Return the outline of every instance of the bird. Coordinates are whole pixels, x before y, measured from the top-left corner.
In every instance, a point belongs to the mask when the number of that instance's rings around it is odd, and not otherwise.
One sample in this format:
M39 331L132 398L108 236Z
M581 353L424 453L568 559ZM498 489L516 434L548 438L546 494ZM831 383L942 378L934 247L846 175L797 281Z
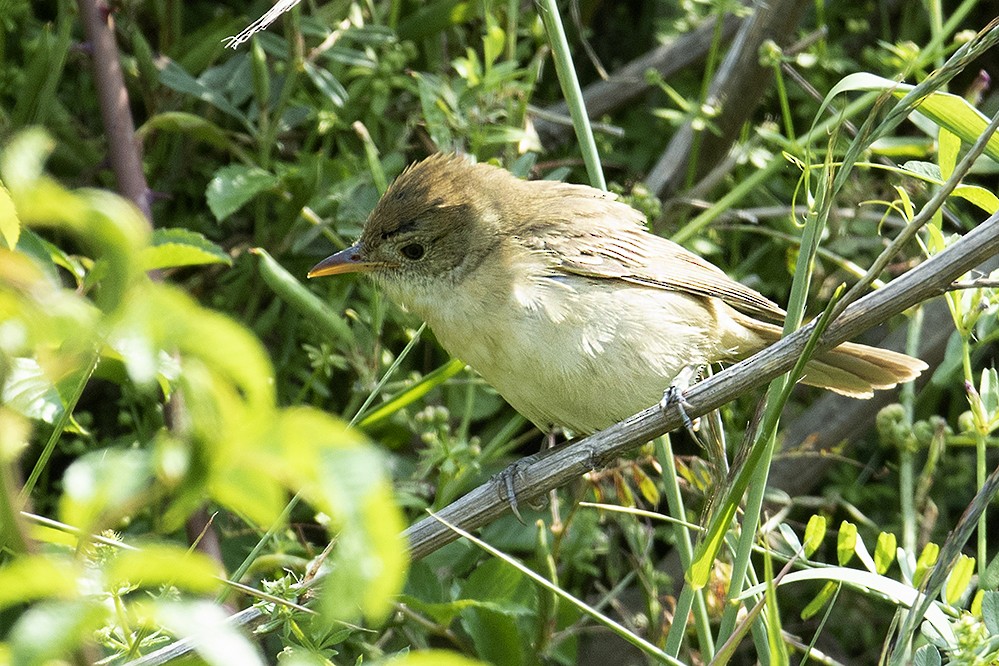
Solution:
M785 312L775 302L726 275L721 269L676 243L647 231L645 215L605 191L584 185L544 180L522 180L505 169L455 154L437 153L407 167L389 186L368 217L355 244L324 259L308 272L309 278L360 271L369 274L390 298L426 321L442 347L478 372L509 404L544 432L559 428L580 436L594 433L660 402L667 389L699 367L741 360L780 339ZM870 398L875 389L887 389L911 380L928 367L923 361L900 353L853 343L845 343L812 357L800 381L855 398Z

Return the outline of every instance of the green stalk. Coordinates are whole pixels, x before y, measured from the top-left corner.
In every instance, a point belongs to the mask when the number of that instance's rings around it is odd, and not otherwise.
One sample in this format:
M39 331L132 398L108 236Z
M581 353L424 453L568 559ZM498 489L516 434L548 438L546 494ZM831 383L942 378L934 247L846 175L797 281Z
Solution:
M85 388L96 369L100 359L100 354L95 351L89 361L88 365L82 368L77 382L68 398L63 406L63 410L53 425L53 430L34 466L19 495L19 504L23 504L30 496L42 472L47 465L57 443L68 424Z
M779 170L787 166L788 162L782 155L777 155L761 169L754 172L727 193L708 209L692 219L670 238L681 244L699 233L721 215L729 210L751 192L757 191L759 186L772 179ZM840 112L814 127L795 142L801 145L809 145L815 140L826 137L831 129L841 123L843 119L850 118L868 110L872 102L878 97L878 93L872 92L863 95L849 104Z
M538 0L537 7L550 42L556 71L563 94L566 100L591 186L606 191L607 187L600 163L599 156L577 76L575 72L571 55L561 19L555 0Z
M902 522L902 547L908 553L915 554L917 545L916 540L916 515L914 474L915 464L915 452L907 446L900 449L899 483L900 487L900 510ZM923 319L923 307L917 307L913 312L908 328L905 353L918 358L919 344ZM905 411L907 424L911 425L914 421L915 397L915 385L911 382L904 385L900 392L900 401Z
M673 623L668 632L664 651L672 657L678 656L687 625L687 619L693 606L695 627L702 658L707 662L714 658L715 648L711 633L710 620L702 591L685 582L678 599ZM694 549L689 529L686 525L685 509L678 481L678 476L670 439L668 434L655 440L656 456L663 470L664 489L670 514L676 521L677 536L676 542L683 569L687 570L692 562Z

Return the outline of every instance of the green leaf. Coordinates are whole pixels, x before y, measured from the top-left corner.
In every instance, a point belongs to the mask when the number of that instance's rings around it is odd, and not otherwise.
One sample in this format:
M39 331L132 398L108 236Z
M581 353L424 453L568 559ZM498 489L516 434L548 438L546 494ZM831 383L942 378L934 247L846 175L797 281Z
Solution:
M372 661L373 666L483 666L484 662L471 659L456 653L442 650L428 650L418 651L414 650L405 654L385 660Z
M999 209L999 198L991 191L985 188L975 185L968 185L962 184L955 187L951 195L963 198L991 215Z
M938 545L932 542L928 542L918 558L916 565L916 569L913 578L913 584L918 587L922 585L923 579L930 568L935 565L939 556L940 549Z
M275 425L272 448L274 456L269 468L273 472L283 468L308 500L331 517L338 541L328 561L330 572L324 580L321 606L327 617L342 619L356 617L359 613L369 619L381 619L391 610L393 601L402 588L408 563L405 542L400 536L405 524L392 496L392 488L384 469L384 460L377 450L365 444L358 431L347 428L343 422L317 410L302 407L283 410Z
M999 372L994 368L987 368L982 371L979 390L979 396L986 423L993 427L999 422Z
M181 358L198 359L220 379L232 384L240 399L246 402L249 409L258 411L265 417L275 406L273 370L268 357L259 340L248 330L225 315L202 307L181 290L166 284L146 283L136 288L110 336L111 346L121 353L133 382L154 382L158 373L169 374L174 368L164 368L161 352L167 350L180 354Z
M525 660L525 651L526 645L521 631L515 619L508 615L482 608L472 608L462 615L462 626L471 638L475 646L475 653L482 656L488 663L515 666L535 662Z
M15 248L19 238L21 226L13 201L7 189L0 182L0 238L9 249Z
M231 150L234 146L226 131L202 116L190 113L177 111L171 111L157 114L147 120L136 132L138 138L145 140L156 131L184 134L202 142L217 147Z
M123 550L116 555L105 573L107 585L112 588L127 585L132 585L148 589L153 589L163 586L172 586L195 593L208 594L216 592L221 584L218 577L220 573L214 561L205 554L168 544L144 545L140 550Z
M41 666L56 663L66 663L72 661L74 654L79 654L79 648L93 640L93 634L104 622L110 610L99 601L78 601L74 602L45 602L31 607L20 616L8 635L12 658L10 663L22 666Z
M467 365L459 359L453 359L428 374L415 384L398 395L379 406L358 422L358 428L368 429L396 412L426 396L430 391L461 372Z
M957 604L961 597L967 589L971 582L974 571L975 559L962 554L958 558L950 572L945 588L944 595L944 600L949 604L953 605Z
M292 482L285 485L279 484L273 475L245 460L240 460L238 464L222 465L210 479L209 490L214 500L227 507L257 525L268 526L278 519L287 500L285 487L296 488L296 484ZM242 452L252 459L255 453L251 450Z
M980 589L992 591L999 590L999 554L996 554L988 564L985 570L982 574L978 583Z
M856 525L844 520L841 524L837 537L837 557L840 567L846 564L854 557L858 535Z
M884 574L890 567L894 561L896 554L897 541L894 534L886 532L881 532L878 537L874 555L875 569L878 574Z
M165 86L171 89L191 96L208 103L227 114L239 120L245 125L250 126L246 116L237 108L218 90L208 86L193 77L176 62L165 58L165 62L160 71L160 82Z
M77 591L78 577L82 574L73 561L44 555L32 555L18 558L0 569L0 610L19 604L23 604L46 598L67 598L75 596Z
M153 232L150 245L142 250L140 262L145 271L186 266L219 263L231 265L231 258L218 246L205 238L202 234L185 229L175 228L173 229L158 229Z
M312 324L318 328L321 336L347 344L353 344L354 335L345 318L332 311L328 304L324 302L285 269L271 255L261 248L252 248L250 252L260 257L260 273L264 280L280 298L302 314Z
M991 635L999 635L999 592L992 590L986 590L983 594L981 602L981 610L983 622Z
M143 616L143 624L151 629L165 628L177 637L189 639L198 655L208 666L230 666L234 664L249 666L264 666L265 662L254 643L242 634L220 606L207 602L159 602L136 608L136 613Z
M810 557L818 548L824 539L826 532L826 520L824 516L816 514L810 518L806 527L804 537L804 553L806 557Z
M827 582L816 596L805 606L800 615L802 620L808 620L820 611L829 601L835 594L839 586L832 582Z
M67 468L63 478L64 491L59 502L61 521L85 531L97 531L108 524L117 522L133 508L146 499L153 481L152 467L148 451L134 449L128 450L106 449L87 453L76 460Z
M913 666L941 666L942 662L941 656L939 650L933 645L928 644L922 646L915 651L913 659Z
M349 93L343 86L333 75L329 70L316 66L306 59L303 64L306 73L319 90L332 104L336 108L342 108L346 103L349 98Z
M884 597L900 608L911 608L919 604L923 597L919 590L908 584L867 571L852 568L831 566L791 572L781 578L779 586L810 581L837 582L848 585L863 594L875 593ZM954 642L954 631L949 618L940 605L932 604L927 608L924 618L935 632L948 641ZM755 597L765 592L765 584L758 584L748 588L739 595L740 600Z
M207 202L217 221L221 221L235 212L259 194L276 186L279 181L275 175L260 168L241 165L228 165L218 169L207 187L206 196Z
M990 120L962 97L941 91L934 91L922 99L916 109L940 127L945 129L968 144L974 143L984 132ZM865 72L858 72L846 76L832 88L823 101L823 109L833 97L847 91L890 91L896 98L902 98L916 86L897 82ZM993 159L999 161L999 134L993 134L988 140L984 153Z
M945 180L949 178L953 172L957 161L957 157L961 146L961 140L957 135L940 126L938 133L938 161L940 169L941 178Z
M12 194L33 187L42 176L45 162L55 146L55 140L42 128L32 128L19 133L10 141L0 157L0 179Z
M0 402L29 418L53 424L63 412L64 406L62 399L56 387L35 359L29 358L14 358L9 360L6 376L6 382L0 392Z

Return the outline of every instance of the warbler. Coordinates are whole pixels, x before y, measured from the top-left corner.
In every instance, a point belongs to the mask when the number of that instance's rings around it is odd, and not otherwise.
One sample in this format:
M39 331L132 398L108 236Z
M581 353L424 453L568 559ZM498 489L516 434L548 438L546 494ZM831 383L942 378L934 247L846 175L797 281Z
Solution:
M550 181L525 181L498 167L473 163L458 155L436 154L408 167L393 182L371 213L356 244L317 263L308 277L354 272L368 272L388 296L425 320L445 350L469 364L517 410L545 432L557 426L579 435L593 433L657 403L683 370L742 359L780 339L784 311L768 298L732 279L716 266L673 242L646 231L644 216L609 193L587 186ZM903 354L851 342L814 356L800 381L860 399L914 378L927 368L923 361Z

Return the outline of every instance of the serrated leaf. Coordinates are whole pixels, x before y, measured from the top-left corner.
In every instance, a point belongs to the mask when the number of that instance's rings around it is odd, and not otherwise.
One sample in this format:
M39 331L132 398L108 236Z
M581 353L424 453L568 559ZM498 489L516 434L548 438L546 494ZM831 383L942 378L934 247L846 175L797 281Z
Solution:
M260 168L241 165L228 165L217 170L206 191L207 203L217 221L221 221L239 209L259 194L276 186L279 180L276 176Z
M201 234L190 230L178 229L159 229L153 232L150 245L142 250L141 261L144 270L148 271L153 270L186 266L220 263L231 265L231 259L220 247L208 240Z

